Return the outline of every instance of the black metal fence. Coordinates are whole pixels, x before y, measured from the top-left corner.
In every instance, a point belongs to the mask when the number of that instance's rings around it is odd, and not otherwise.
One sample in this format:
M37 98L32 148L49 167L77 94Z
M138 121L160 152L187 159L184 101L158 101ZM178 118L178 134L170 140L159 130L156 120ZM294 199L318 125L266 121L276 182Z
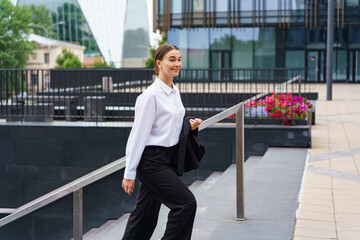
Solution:
M45 121L60 120L75 121L79 120L90 121L133 121L134 107L137 96L143 92L153 81L155 76L152 69L78 69L74 70L64 69L52 69L50 70L0 70L0 118L4 118L8 121ZM174 81L180 90L183 103L187 111L187 115L191 115L205 119L259 93L268 92L276 86L298 75L305 76L305 69L182 69L180 75ZM299 81L292 84L285 85L281 92L301 94L311 98L311 84Z

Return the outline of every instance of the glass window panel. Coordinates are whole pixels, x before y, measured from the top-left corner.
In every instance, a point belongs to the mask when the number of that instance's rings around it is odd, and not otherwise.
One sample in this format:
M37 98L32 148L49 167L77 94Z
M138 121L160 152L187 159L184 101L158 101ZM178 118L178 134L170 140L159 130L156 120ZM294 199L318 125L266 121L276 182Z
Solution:
M208 33L209 35L208 29L200 28L195 28L197 29L193 29L189 30L188 35L189 39L188 44L189 44L188 49L188 62L189 68L208 68L209 66L209 42Z
M241 0L240 7L241 5L241 11L249 11L253 10L253 1L247 0Z
M307 38L307 46L305 46L309 49L325 49L326 47L326 29L324 28L310 28L308 29Z
M49 63L49 53L45 53L44 56L44 61L45 63Z
M351 48L360 48L360 26L349 26L349 41L348 41Z
M347 65L346 67L347 61L347 55L346 50L335 50L333 53L333 79L335 80L342 81L346 80L347 70Z
M250 28L241 28L233 31L231 40L232 40L233 51L232 58L232 64L233 68L252 68L253 66L253 54L254 40L253 38L254 30Z
M279 8L278 1L276 0L272 0L270 1L266 1L262 4L266 5L264 7L265 10L278 10ZM256 8L259 9L259 7ZM262 9L261 6L260 9ZM283 6L282 7L283 9Z
M346 48L348 44L348 28L334 28L334 46L335 46L339 48Z
M212 52L211 55L211 60L212 66L210 67L215 68L221 68L221 65L220 52Z
M216 0L206 0L206 8L208 12L213 12L214 10L214 4Z
M286 57L285 55L286 60L285 65L286 68L300 68L305 67L305 61L304 63L305 55L305 51L295 50L290 50L286 51Z
M213 50L217 49L224 50L230 50L231 48L231 29L229 28L212 28L214 29L210 29L210 48Z
M193 0L193 12L203 12L204 10L204 0Z
M167 42L170 44L172 44L178 47L179 49L179 30L175 28L172 29L167 32Z
M302 28L288 28L286 32L286 47L289 48L295 48L303 49L305 46L305 30Z
M359 7L360 5L360 1L358 0L346 0L346 7Z
M188 30L186 29L182 29L182 30L173 28L175 29L173 29L169 30L167 34L167 42L171 44L173 44L179 48L182 58L182 68L187 68L188 66L188 56L187 51L188 53L187 40Z
M176 0L172 0L171 3L171 12L174 13L181 13L182 11L182 1Z
M218 12L227 12L228 10L228 0L215 0L216 2L216 9L214 9Z
M268 27L270 28L261 28L254 32L254 38L258 40L255 43L255 53L254 55L255 59L254 63L255 63L254 67L267 68L274 68L275 66L276 60L275 55L276 57L276 29L272 27Z
M291 9L294 10L304 10L305 8L305 0L292 0L291 5Z
M222 67L225 68L231 68L230 57L230 52L222 52L223 56L222 57L222 62L223 60Z

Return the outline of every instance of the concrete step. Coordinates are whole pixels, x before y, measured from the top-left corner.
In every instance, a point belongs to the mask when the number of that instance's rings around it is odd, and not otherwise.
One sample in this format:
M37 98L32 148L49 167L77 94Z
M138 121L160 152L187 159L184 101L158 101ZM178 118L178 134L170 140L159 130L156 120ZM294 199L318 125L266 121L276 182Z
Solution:
M94 228L89 231L84 235L83 239L86 240L103 240L101 239L108 240L116 240L122 237L125 229L128 218L130 214L129 213L122 216L122 217L117 220L110 220L99 228ZM223 172L214 172L204 181L197 180L189 186L189 189L196 195L194 192L198 191L202 192L212 187L221 176ZM158 223L153 235L151 239L159 239L162 237L166 227L167 217L169 210L166 206L162 205L160 209Z
M222 172L214 172L204 181L195 181L191 186L190 184L189 189L192 191L196 198L200 195L205 191L205 192L209 189L216 184L217 181L221 178ZM166 206L162 205L160 211L158 221L158 223L155 229L152 237L151 240L156 240L161 239L165 231L169 210Z
M216 201L208 204L208 208L206 212L200 216L199 224L195 225L194 233L200 228L207 226L208 235L199 239L195 234L193 240L208 239L206 240L229 239L244 239L248 240L253 239L261 240L270 239L291 239L294 225L299 193L307 154L307 149L301 148L269 148L265 155L260 159L251 162L247 161L245 165L245 215L246 221L235 221L236 213L236 184L231 184L225 185L226 182L235 182L235 176L236 168L233 164L229 169L229 175L224 174L224 176L233 176L228 179L222 178L219 182L222 187L221 191L228 194L219 194ZM203 223L207 221L206 225Z
M117 237L117 239L121 238L123 233L117 233L120 234L121 235L116 235L118 227L120 230L125 229L128 218L130 214L126 213L118 219L114 220L110 220L98 228L94 228L87 232L83 237L84 240L100 240L105 239L103 240L112 239L113 235Z
M197 188L192 191L194 193L198 191L203 192L203 191L207 191L209 189L216 183L223 173L221 172L214 172L204 181L203 182L200 187Z
M189 189L193 192L197 190L195 189L198 189L204 181L198 180L194 182L189 186Z
M290 148L270 148L263 157L250 157L245 163L244 175L245 185L245 213L246 221L235 221L236 215L236 164L231 165L225 172L214 172L204 181L196 181L189 187L197 198L198 206L194 226L192 240L244 239L267 239L272 236L276 239L291 239L297 203L297 197L300 190L301 181L306 159L306 149ZM93 238L83 238L87 240L114 240L122 237L129 214L123 217L123 221L107 223L107 227L102 226L96 231L92 231ZM151 240L161 239L165 230L169 209L162 205L159 215L158 223Z

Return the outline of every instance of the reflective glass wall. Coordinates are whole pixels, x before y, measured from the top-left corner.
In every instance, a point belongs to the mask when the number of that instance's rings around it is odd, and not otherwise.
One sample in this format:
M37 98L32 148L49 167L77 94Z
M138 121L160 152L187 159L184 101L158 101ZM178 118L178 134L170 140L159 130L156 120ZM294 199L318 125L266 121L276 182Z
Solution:
M105 1L97 0L19 0L17 4L24 5L29 5L34 4L38 6L42 5L50 10L53 24L64 20L65 24L58 25L52 30L58 34L60 40L76 42L86 47L85 52L85 57L98 56L103 56L108 63L113 62L116 67L144 67L146 58L149 56L150 36L152 31L152 23L150 13L152 10L152 5L150 0L107 0Z
M150 40L149 35L148 20L147 9L145 0L128 0L126 7L124 29L124 38L122 48L122 67L145 66L145 60L149 55L149 50Z
M307 68L305 77L308 81L319 82L325 82L326 68L326 56L327 14L328 0L277 0L273 1L265 0L170 0L171 6L166 30L168 34L168 42L179 45L184 61L183 67L191 68ZM360 0L334 0L334 7L333 80L338 81L360 82ZM160 20L166 10L163 5L168 1L158 0L158 12ZM163 19L156 22L161 29L164 23Z
M33 4L37 6L42 5L49 9L51 14L52 22L57 23L63 21L66 23L55 26L57 27L53 29L58 35L60 40L66 41L77 42L82 45L86 47L85 52L84 51L85 56L100 56L101 52L85 18L77 1L75 0L54 0L50 1L46 0L19 0L17 4L24 5L29 5Z
M289 68L308 68L306 77L308 81L319 82L324 82L326 74L326 29L322 28L311 28L297 27L282 29L273 27L261 28L253 27L255 28L199 28L181 29L173 28L168 31L168 42L179 46L182 56L184 68L280 68L284 67ZM356 81L360 82L360 46L359 27L354 26L350 28L334 28L333 77L335 81Z

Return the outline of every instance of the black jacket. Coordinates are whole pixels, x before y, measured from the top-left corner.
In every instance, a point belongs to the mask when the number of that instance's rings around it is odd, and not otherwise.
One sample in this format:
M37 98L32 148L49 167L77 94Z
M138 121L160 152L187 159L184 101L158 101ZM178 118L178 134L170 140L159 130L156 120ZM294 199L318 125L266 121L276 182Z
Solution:
M191 170L199 168L199 163L204 155L205 154L205 150L204 146L200 145L200 144L197 138L198 133L198 129L191 130L191 126L189 120L195 118L191 117L185 117L183 121L182 129L180 135L178 146L178 153L173 166L178 176L182 176L184 172L187 172Z

